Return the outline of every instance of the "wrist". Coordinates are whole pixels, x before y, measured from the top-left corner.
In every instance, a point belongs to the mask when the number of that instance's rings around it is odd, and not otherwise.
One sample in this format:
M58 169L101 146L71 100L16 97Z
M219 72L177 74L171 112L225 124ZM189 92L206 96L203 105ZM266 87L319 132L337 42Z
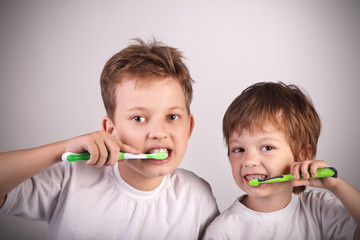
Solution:
M343 179L339 177L338 177L334 179L335 180L331 182L333 183L327 187L327 191L328 190L334 194L337 195L339 191L340 189L341 191L341 182L343 182Z
M65 144L64 140L59 142L52 143L41 147L39 147L44 149L44 153L43 151L40 152L43 152L44 156L45 158L51 159L53 165L62 161L61 158L62 154L65 152L66 146L65 148ZM49 156L47 157L46 158L45 156Z

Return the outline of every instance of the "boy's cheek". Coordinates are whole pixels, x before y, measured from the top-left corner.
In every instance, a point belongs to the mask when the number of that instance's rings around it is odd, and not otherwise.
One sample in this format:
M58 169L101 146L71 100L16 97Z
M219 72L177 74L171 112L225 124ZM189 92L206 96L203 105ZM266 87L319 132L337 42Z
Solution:
M239 158L232 157L230 153L229 160L232 168L236 168L240 169L241 167L241 162Z
M233 164L231 164L232 172L233 176L236 182L238 182L242 179L241 175L241 171L240 167L236 164L231 163Z
M135 147L137 145L141 142L143 142L142 138L142 134L139 132L131 130L130 128L126 129L120 128L122 129L117 129L115 136L118 140L125 144Z

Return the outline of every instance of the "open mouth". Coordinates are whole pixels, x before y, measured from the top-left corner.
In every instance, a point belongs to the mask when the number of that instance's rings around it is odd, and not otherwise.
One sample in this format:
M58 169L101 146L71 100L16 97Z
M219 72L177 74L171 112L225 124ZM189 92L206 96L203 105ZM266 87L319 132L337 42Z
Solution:
M157 149L152 149L146 152L148 154L150 154L158 152L163 152L168 153L168 149L164 148L161 148Z
M167 153L169 157L172 151L171 149L165 148L154 148L152 149L151 149L145 152L148 154L159 153L157 152Z
M251 175L246 175L244 178L249 181L253 179L257 179L262 181L268 178L268 176L266 175L257 174L253 174Z

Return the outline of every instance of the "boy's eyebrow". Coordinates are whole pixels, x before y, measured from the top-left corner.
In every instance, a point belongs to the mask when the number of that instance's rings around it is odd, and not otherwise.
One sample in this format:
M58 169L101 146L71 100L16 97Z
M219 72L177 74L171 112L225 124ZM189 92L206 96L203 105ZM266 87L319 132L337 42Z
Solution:
M279 139L271 137L261 137L263 138L259 138L258 141L273 141L280 142ZM238 144L243 142L243 141L238 139L238 138L231 140L230 138L229 141L229 145L234 143Z
M125 110L128 112L135 111L142 111L147 109L144 107L132 107Z
M233 140L229 140L229 145L234 143L238 143L237 144L241 142L242 141L240 141L237 139Z
M149 109L149 108L138 106L133 107L125 110L128 112L137 111L145 111ZM172 107L166 108L171 111L178 110L185 111L186 113L186 108L178 106L174 106Z
M186 111L186 108L178 106L173 106L175 107L170 107L169 110L179 110Z
M277 138L273 137L264 137L259 139L262 141L274 141L279 142L281 141Z

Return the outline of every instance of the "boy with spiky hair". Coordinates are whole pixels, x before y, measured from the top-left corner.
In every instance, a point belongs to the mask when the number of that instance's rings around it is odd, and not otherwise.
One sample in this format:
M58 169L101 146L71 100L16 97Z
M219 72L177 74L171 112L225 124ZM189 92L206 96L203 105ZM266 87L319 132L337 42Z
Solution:
M107 115L103 120L103 130L36 148L0 153L0 200L1 212L30 219L45 220L49 223L48 239L196 239L201 238L207 225L218 215L217 204L208 183L191 172L177 168L184 156L194 125L194 118L190 111L190 105L192 98L192 80L178 50L155 41L148 44L138 39L137 44L132 44L118 53L108 60L101 75L101 91ZM143 153L166 152L169 156L164 160L149 159L138 159L118 161L119 151L134 153ZM61 161L61 155L66 152L80 153L86 151L91 154L90 160L71 163Z

